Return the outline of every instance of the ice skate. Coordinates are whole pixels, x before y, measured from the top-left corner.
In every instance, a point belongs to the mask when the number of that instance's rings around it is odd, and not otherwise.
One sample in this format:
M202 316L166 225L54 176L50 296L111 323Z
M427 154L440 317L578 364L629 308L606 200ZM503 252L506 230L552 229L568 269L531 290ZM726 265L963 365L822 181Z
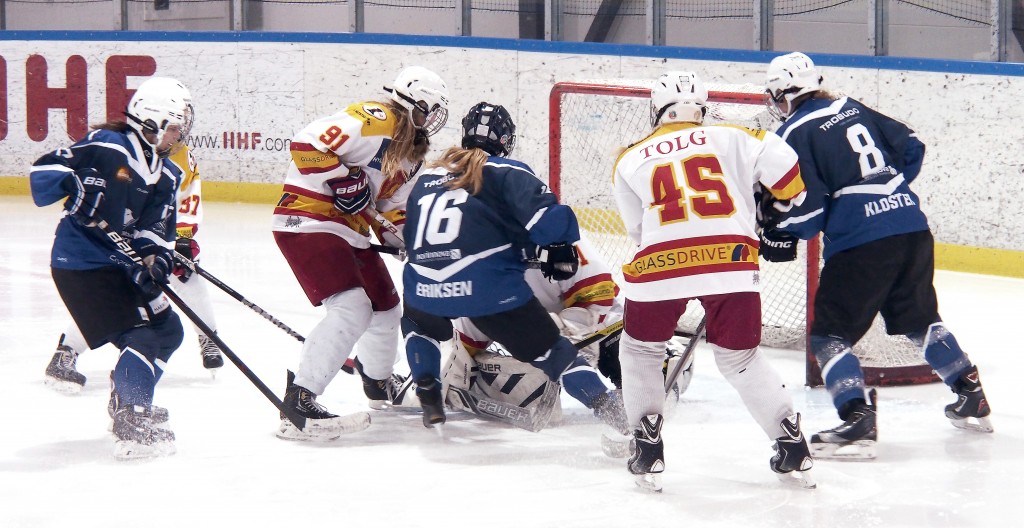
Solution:
M201 355L204 368L210 371L212 377L216 377L217 370L224 366L224 361L222 352L216 343L211 339L205 335L200 334L198 338Z
M636 485L648 491L657 492L662 492L661 474L665 468L663 453L664 449L661 432L664 419L662 415L650 415L641 419L639 426L633 433L633 439L630 443L631 455L627 463L627 469L636 477L635 481Z
M154 423L151 408L143 405L125 405L115 410L113 421L113 433L115 437L114 457L124 460L173 455L176 451L174 443L175 437L173 432L164 428L156 427Z
M952 389L957 396L957 402L945 406L945 415L956 428L979 432L990 433L994 431L990 418L991 411L981 385L977 367L973 365L955 381Z
M441 384L435 379L429 376L425 376L418 380L416 391L421 408L423 412L423 423L425 427L432 428L437 427L440 431L440 426L446 422L446 416L444 408L444 403L441 392Z
M611 427L617 432L623 435L628 435L629 431L628 420L626 416L622 398L621 391L617 390L611 390L594 398L593 403L593 411L595 416Z
M783 420L781 424L785 432L784 436L777 438L773 447L776 453L770 460L770 467L784 484L806 489L816 489L816 483L811 474L813 463L807 443L800 426L800 414L798 413Z
M354 361L355 368L362 380L364 393L368 399L370 408L376 410L389 410L420 411L420 404L415 390L416 386L412 380L404 376L393 374L387 378L379 380L370 377L365 374L361 363L357 356Z
M116 391L114 390L113 373L111 373L110 384L111 382L111 394L108 403L107 409L110 420L108 427L109 432L114 432L114 419L116 410L119 408L119 400ZM150 420L156 426L160 427L169 421L169 412L167 408L155 405L149 406Z
M370 417L368 413L362 412L344 416L339 416L328 412L323 406L316 402L316 395L307 389L293 383L294 373L288 372L288 384L283 402L284 406L291 408L296 414L306 418L304 428L300 429L289 419L282 415L282 420L276 433L279 438L291 440L314 441L327 441L336 439L345 434L365 430L370 425Z
M877 439L876 417L877 409L877 392L872 388L869 392L870 403L859 403L850 412L843 424L833 429L823 431L813 435L810 444L812 455L816 458L847 459L875 459L875 446Z
M59 392L70 394L77 394L82 390L87 378L76 369L78 353L70 347L63 344L64 335L62 335L56 351L46 369L44 381L47 386Z
M633 438L631 434L603 433L601 437L601 448L603 453L610 458L626 458L630 456L630 444Z

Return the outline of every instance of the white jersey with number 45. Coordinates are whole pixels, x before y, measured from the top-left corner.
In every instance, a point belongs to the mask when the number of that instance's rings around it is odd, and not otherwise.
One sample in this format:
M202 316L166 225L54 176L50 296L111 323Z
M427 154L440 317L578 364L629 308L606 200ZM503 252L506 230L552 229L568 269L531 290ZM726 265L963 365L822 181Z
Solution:
M645 139L630 147L619 156L613 171L614 192L617 204L629 236L639 247L632 261L623 266L625 297L631 300L645 302L736 292L759 291L758 260L759 239L756 231L754 185L759 182L780 200L802 201L806 192L799 168L797 154L774 134L730 125L701 126L690 123L670 123L660 127Z

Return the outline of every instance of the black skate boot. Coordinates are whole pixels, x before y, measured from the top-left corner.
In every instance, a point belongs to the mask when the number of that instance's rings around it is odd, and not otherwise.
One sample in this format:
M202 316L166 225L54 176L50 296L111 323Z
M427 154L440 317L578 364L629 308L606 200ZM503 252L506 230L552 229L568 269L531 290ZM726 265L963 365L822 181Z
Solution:
M800 413L788 417L781 422L785 435L777 438L773 447L776 453L770 460L770 468L778 474L779 479L784 483L807 489L813 489L817 487L810 473L813 463L807 443L800 426Z
M370 416L366 413L354 413L350 415L340 416L328 412L325 407L316 402L316 395L304 387L294 384L295 374L288 370L286 394L283 400L284 406L293 410L296 414L305 418L305 424L301 429L282 413L282 421L276 434L280 438L294 440L312 440L316 441L333 440L346 433L356 432L366 429L370 423Z
M423 412L423 423L425 427L432 428L436 425L443 425L446 421L446 417L442 395L442 388L440 383L430 375L426 375L417 380L416 394Z
M627 468L636 478L635 483L640 487L649 491L662 492L661 473L665 470L664 457L664 447L661 435L661 431L664 420L663 416L659 414L643 417L640 421L639 428L633 431L633 439L630 444L631 455L627 463Z
M87 379L76 368L78 353L70 347L63 344L65 336L62 334L55 353L45 370L45 384L57 391L72 394L81 392Z
M420 411L419 401L416 396L415 386L411 379L397 374L393 374L387 378L380 380L369 377L364 372L363 366L357 356L354 360L355 368L362 380L364 393L369 400L369 407L376 410L402 409Z
M116 409L113 416L113 433L116 439L114 454L116 458L129 459L169 455L175 452L174 442L175 438L174 433L167 429L156 427L154 423L150 407L142 405L124 405Z
M991 411L981 385L977 367L971 365L954 383L952 389L957 396L957 402L945 406L945 415L955 427L973 431L990 433L994 431L989 417Z
M113 376L113 371L111 371L109 377L111 390L107 408L108 414L111 419L108 430L112 432L114 425L114 416L116 411L121 405L115 387ZM158 425L163 424L169 421L169 412L167 408L155 405L149 405L150 416L153 424Z
M207 336L200 334L198 338L202 361L204 368L210 370L212 375L216 376L216 369L224 367L224 361L222 352L215 342Z
M852 459L875 459L875 446L877 439L876 417L877 409L877 392L872 388L868 393L870 404L859 399L852 406L842 424L836 428L820 432L813 435L810 444L812 454L816 458Z

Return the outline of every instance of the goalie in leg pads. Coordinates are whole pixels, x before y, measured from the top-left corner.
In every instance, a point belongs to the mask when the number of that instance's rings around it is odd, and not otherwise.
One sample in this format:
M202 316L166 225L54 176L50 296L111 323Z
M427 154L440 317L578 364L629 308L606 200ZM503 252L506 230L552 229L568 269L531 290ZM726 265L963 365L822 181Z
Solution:
M956 401L945 406L945 415L955 427L991 433L990 409L976 368L941 319L934 284L934 240L918 198L910 186L922 170L925 147L916 133L905 124L868 107L853 98L836 95L822 88L823 79L810 58L798 51L774 58L765 73L771 108L783 122L776 132L799 154L799 165L812 191L804 203L778 209L775 230L807 240L823 232L825 261L814 301L814 319L809 342L842 425L813 435L810 447L822 457L873 458L877 437L875 392L865 387L864 372L852 348L868 331L879 313L889 335L904 335L920 348L926 361L956 396ZM835 115L859 116L853 119L830 122Z
M399 222L413 186L410 180L430 149L429 137L442 128L447 119L448 89L438 74L416 65L401 70L383 101L358 102L337 113L313 121L297 133L291 141L292 160L288 167L282 196L273 213L273 233L276 242L312 305L325 307L325 316L306 337L293 383L289 384L283 401L307 419L307 429L327 431L307 437L312 440L352 431L315 401L340 370L358 341L361 378L374 380L363 384L371 401L379 401L379 394L369 389L390 381L397 356L401 311L395 285L380 255L369 247L371 229L379 216L392 214L391 222ZM283 419L278 436L300 439L289 420ZM402 241L385 237L385 241L397 245Z

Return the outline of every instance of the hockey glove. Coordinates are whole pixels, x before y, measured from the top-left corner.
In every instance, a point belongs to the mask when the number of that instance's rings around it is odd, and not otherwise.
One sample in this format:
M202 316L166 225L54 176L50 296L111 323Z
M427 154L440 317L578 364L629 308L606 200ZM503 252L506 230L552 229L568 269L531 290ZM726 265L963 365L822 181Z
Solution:
M784 216L798 204L793 202L803 202L802 196L797 200L779 200L759 183L755 186L756 216L757 224L763 230L772 230L776 228L783 219Z
M335 208L345 214L356 215L366 209L370 203L371 191L367 175L361 169L344 177L332 179L326 182L334 194L334 204Z
M194 238L177 238L174 251L179 255L193 262L195 262L200 252L199 244ZM193 270L176 258L174 260L173 273L183 283L187 282L193 273Z
M577 251L573 244L560 243L541 247L539 253L540 269L544 277L558 281L567 280L573 277L577 271L579 266L579 259Z
M85 168L71 174L62 181L62 185L68 193L68 198L65 203L65 208L70 216L81 225L87 227L94 227L99 221L98 210L105 196L106 181L95 168Z
M797 238L787 233L773 230L766 230L762 232L760 239L760 254L768 262L786 262L795 261L797 254Z

